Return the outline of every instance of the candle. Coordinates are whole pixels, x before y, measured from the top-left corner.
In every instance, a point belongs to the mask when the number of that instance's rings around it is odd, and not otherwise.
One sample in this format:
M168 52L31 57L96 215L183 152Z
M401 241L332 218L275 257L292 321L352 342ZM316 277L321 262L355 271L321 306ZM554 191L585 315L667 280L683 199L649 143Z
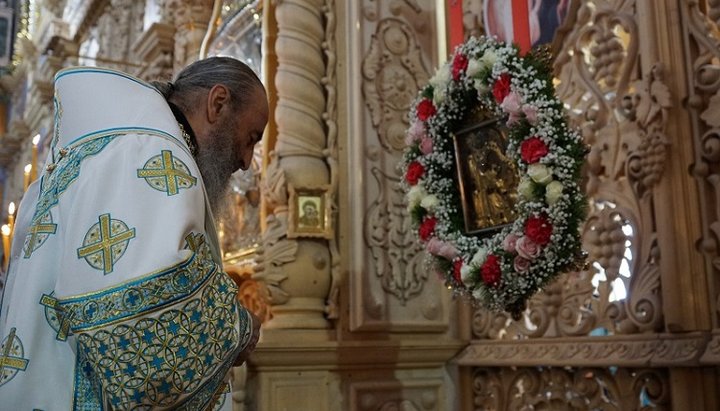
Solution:
M37 178L37 170L38 164L37 166L38 156L38 146L40 139L40 134L37 134L32 140L32 152L31 165L32 169L31 170L30 181L35 181Z
M6 224L0 228L2 234L3 244L4 255L3 256L3 268L6 272L8 265L9 261L10 249L10 236L11 230L9 226Z
M16 207L14 202L10 202L9 206L8 207L8 224L11 231L11 233L14 228L14 214L16 210Z
M27 191L28 188L30 183L30 173L32 169L32 165L31 164L27 164L24 169L24 191Z

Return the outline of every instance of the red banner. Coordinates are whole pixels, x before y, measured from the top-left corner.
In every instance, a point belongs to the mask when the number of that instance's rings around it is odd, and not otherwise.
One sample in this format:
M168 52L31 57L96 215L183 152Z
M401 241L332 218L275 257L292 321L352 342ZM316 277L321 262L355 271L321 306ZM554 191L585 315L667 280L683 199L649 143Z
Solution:
M531 43L528 0L512 0L512 8L513 40L520 48L521 55L523 55L531 49Z
M449 53L453 53L455 47L464 42L463 14L462 5L462 0L447 0L447 7L448 39Z

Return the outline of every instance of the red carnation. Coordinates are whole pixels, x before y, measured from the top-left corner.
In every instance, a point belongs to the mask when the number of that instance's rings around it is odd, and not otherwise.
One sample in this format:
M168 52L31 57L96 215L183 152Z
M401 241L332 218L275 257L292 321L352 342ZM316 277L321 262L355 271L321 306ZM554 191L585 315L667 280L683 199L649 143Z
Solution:
M541 158L548 154L548 147L539 137L535 136L526 140L521 143L521 156L524 161L529 164L537 163Z
M539 216L532 216L528 218L525 224L525 235L535 243L541 246L548 245L553 229L553 227L544 214Z
M458 81L462 73L467 69L468 65L468 58L464 55L459 53L455 55L452 64L452 76L454 81Z
M503 73L495 82L493 86L493 95L495 99L497 104L501 104L505 98L510 92L511 76L507 73Z
M419 228L419 235L422 241L426 241L433 235L437 219L433 216L429 217L425 217Z
M420 178L424 175L425 170L423 165L416 161L412 161L408 166L405 178L408 183L412 186L415 186L418 182Z
M426 98L421 100L417 107L417 115L419 120L425 121L436 113L436 109L432 101Z
M453 267L453 273L455 281L459 283L462 283L461 278L461 269L463 265L463 261L462 259L458 259L454 262Z
M483 281L486 285L495 287L499 286L500 281L501 277L501 273L500 262L498 256L491 254L487 256L487 257L484 263L481 267L481 274Z

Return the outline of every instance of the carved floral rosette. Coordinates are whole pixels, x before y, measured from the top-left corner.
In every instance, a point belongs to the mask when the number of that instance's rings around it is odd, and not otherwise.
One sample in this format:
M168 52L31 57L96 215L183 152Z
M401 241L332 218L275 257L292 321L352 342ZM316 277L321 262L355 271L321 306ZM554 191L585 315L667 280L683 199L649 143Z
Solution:
M438 70L413 105L402 166L405 178L403 184L407 191L408 209L434 266L446 279L446 284L492 310L506 310L518 315L524 308L526 300L565 270L573 268L583 259L579 229L585 217L587 200L579 185L586 150L578 133L568 127L561 102L556 98L546 54L534 51L522 57L515 47L486 38L471 38L456 49L451 59ZM453 150L453 135L473 110L479 107L491 113L508 127L505 155L515 164L518 175L517 198L514 209L517 218L493 236L481 238L467 233L462 228L462 201L455 164L467 160L466 153Z

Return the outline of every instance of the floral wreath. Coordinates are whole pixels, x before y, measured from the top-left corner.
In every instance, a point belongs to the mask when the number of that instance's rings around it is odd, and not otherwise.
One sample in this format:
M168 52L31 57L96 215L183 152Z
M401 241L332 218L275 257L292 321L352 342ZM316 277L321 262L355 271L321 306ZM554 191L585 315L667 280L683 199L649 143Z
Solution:
M413 105L402 164L409 213L432 263L449 287L469 296L489 309L510 311L516 318L524 310L527 299L564 271L577 267L584 261L579 228L586 216L586 198L579 186L586 149L579 134L567 125L562 104L555 95L547 53L533 52L521 57L517 48L490 38L472 38L457 47L451 60L442 66L423 89ZM507 145L505 156L515 164L518 175L517 198L514 208L516 219L492 236L483 238L463 233L464 224L456 170L453 134L472 110L480 105L507 125Z

